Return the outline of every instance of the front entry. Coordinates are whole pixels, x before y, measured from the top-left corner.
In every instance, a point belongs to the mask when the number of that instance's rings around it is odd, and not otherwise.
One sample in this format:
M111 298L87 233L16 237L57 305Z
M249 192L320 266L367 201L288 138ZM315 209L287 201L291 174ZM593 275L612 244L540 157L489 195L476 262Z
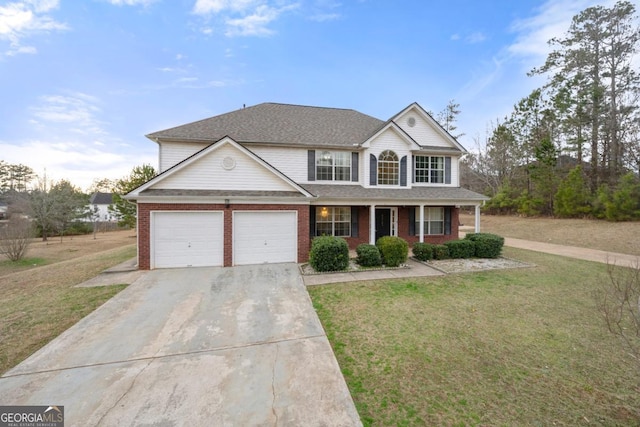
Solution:
M375 213L375 240L377 241L380 237L387 236L391 235L391 208L376 208Z

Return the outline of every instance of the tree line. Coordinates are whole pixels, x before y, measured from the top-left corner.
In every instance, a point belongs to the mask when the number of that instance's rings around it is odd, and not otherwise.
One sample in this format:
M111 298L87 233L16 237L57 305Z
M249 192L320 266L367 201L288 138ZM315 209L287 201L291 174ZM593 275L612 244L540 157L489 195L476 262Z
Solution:
M549 40L552 51L541 66L531 70L530 75L546 76L546 83L516 103L510 115L493 124L484 141L478 141L478 151L468 156L462 163L462 179L465 186L488 195L491 199L486 206L487 212L529 215L554 215L560 217L581 217L588 216L613 220L640 219L640 112L638 108L640 97L640 75L636 61L640 44L640 33L634 4L627 1L620 1L611 7L591 6L574 16L565 36Z
M34 232L26 229L22 220L26 219L37 231L44 241L54 235L64 236L69 233L83 233L91 231L91 223L98 220L97 211L89 205L90 195L96 192L113 193L113 203L108 209L117 218L119 226L135 228L135 205L123 199L123 195L155 176L155 169L149 165L135 166L129 175L116 180L102 179L94 180L87 194L67 180L51 181L44 176L40 178L30 167L20 164L11 164L0 159L0 199L9 205L9 217L17 220L3 228L14 226L20 230L20 235Z

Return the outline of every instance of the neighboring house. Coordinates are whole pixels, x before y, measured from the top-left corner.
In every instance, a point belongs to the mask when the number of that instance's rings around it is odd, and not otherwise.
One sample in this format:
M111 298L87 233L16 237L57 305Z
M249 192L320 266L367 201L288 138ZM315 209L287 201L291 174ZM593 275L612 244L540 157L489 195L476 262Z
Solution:
M90 197L89 203L90 205L91 214L88 220L94 222L92 221L105 222L111 222L116 220L114 216L109 212L108 208L113 202L112 193L94 192ZM95 213L95 216L92 214Z
M138 204L138 242L139 269L190 266L225 266L277 262L307 262L312 237L323 235L344 236L352 249L361 243L374 243L379 237L387 235L400 236L411 244L419 241L438 243L458 238L459 206L476 206L476 229L479 230L479 207L487 197L459 187L459 159L467 151L417 103L413 103L386 122L353 110L268 103L264 103L148 135L159 147L159 174L124 197Z

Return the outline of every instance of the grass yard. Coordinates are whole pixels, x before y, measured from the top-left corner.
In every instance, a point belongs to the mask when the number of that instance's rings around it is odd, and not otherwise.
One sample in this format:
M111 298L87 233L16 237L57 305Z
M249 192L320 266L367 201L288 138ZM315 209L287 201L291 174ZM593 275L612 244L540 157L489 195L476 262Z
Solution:
M635 426L640 424L640 367L626 352L622 344L607 331L595 307L593 293L606 278L606 265L508 248L504 255L537 265L532 268L493 271L406 280L343 283L309 288L309 292L332 345L363 422L366 426L457 425L482 425L573 426L578 425Z
M0 372L4 372L16 365L123 289L126 285L89 288L74 288L73 286L98 275L101 271L134 257L136 253L135 242L131 231L99 234L95 241L92 236L77 236L73 238L53 239L47 244L37 241L27 254L27 261L16 264L0 259Z
M640 256L640 239L636 238L640 233L640 222L609 222L601 220L541 218L531 218L510 216L481 215L481 231L495 233L505 237L509 237L565 245L590 248ZM460 214L460 221L466 226L474 226L474 215Z

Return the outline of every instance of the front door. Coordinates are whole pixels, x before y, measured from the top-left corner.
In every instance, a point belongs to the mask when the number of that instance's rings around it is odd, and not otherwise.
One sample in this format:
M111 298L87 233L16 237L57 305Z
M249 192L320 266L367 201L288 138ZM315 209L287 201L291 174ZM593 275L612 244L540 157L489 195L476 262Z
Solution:
M380 237L387 236L391 235L391 208L377 208L375 215L375 240L377 241Z

